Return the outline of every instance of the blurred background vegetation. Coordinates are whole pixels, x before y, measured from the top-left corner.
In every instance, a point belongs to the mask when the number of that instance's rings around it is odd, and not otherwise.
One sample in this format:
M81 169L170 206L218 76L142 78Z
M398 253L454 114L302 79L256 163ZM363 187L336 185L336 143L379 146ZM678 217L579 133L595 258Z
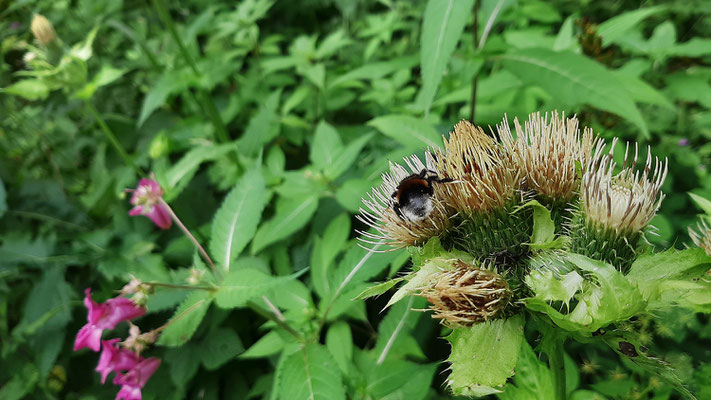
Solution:
M158 231L146 218L130 218L124 190L152 171L166 191L166 199L201 240L209 240L212 215L246 170L257 163L265 180L269 199L255 236L238 261L279 276L310 268L307 273L273 296L289 323L316 334L341 367L340 383L350 398L447 398L443 360L448 351L439 325L407 303L381 314L384 301L351 302L370 280L384 280L406 266L409 255L405 250L367 259L354 241L360 200L392 161L436 144L463 117L485 127L537 111L565 110L605 138L618 137L651 146L655 155L669 158L670 170L653 244L682 248L690 242L686 230L700 211L688 193L711 198L711 1L492 1L246 0L241 2L193 0L179 2L118 0L0 0L0 337L1 341L0 398L108 398L115 388L99 385L95 353L71 353L73 337L85 320L80 294L88 286L104 299L127 282L131 274L147 281L184 282L195 263L193 245L176 230ZM263 318L246 309L227 310L211 307L185 346L158 346L153 352L164 362L144 392L145 398L278 398L279 354L290 341ZM675 314L629 324L647 335L649 346L674 365L699 398L711 398L711 326L707 317ZM569 387L584 389L574 399L666 399L675 396L670 388L598 348L573 344L569 347ZM144 324L156 326L166 320L186 294L167 290L152 297ZM32 34L30 24L37 12L51 21L58 39L44 42ZM367 267L336 294L333 289L358 261L367 260Z

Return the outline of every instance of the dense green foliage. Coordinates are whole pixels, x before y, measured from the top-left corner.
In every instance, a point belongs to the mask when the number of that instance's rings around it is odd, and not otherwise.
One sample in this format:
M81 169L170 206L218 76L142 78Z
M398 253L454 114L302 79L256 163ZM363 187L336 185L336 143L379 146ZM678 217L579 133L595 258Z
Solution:
M145 353L164 361L143 392L144 398L425 399L446 398L447 330L419 310L427 306L423 298L410 296L381 313L389 297L353 301L363 290L406 270L411 255L407 250L372 254L356 245L354 230L367 228L354 217L367 193L392 161L442 143L440 136L465 117L485 126L535 111L565 110L606 139L615 136L653 146L654 155L669 158L670 172L662 191L667 195L653 223L659 231L652 244L681 249L690 244L686 229L711 197L711 67L711 4L705 1L636 2L480 1L476 24L473 1L279 1L208 2L192 0L166 6L165 1L0 1L0 371L0 398L111 399L117 388L99 381L95 352L71 352L75 334L86 321L82 290L91 286L96 301L105 301L134 276L144 281L185 285L197 279L220 290L196 292L158 286L147 302L148 314L136 322L145 331L177 318ZM640 343L675 367L680 380L700 399L711 397L711 324L708 317L674 309L628 322ZM601 345L568 342L565 359L569 391L577 390L575 399L665 399L680 396L672 387ZM165 190L165 199L211 256L223 276L213 277L191 242L175 227L162 232L146 218L129 217L129 197L124 192L152 172ZM515 383L519 391L503 393L502 398L552 398L549 370L528 347L522 346ZM61 41L43 45L31 33L30 24L36 12L48 17ZM110 337L127 337L128 326L122 323Z

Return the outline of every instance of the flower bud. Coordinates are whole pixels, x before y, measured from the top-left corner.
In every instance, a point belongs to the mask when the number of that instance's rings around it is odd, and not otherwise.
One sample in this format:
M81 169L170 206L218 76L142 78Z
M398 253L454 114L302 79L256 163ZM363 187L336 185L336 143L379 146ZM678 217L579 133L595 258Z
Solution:
M40 14L36 14L32 20L30 29L37 40L42 46L46 46L58 39L51 23L47 18Z
M448 324L466 326L503 316L503 311L510 302L512 293L506 280L499 274L492 270L476 268L459 260L453 262L455 269L443 272L438 281L432 286L422 291L420 295L426 298L431 304L430 309L434 311L433 318L439 319Z

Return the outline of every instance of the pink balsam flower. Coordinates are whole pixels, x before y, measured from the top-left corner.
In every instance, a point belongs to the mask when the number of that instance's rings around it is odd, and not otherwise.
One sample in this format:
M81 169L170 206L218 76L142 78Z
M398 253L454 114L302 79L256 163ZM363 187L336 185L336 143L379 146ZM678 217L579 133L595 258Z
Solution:
M117 394L116 400L142 400L141 390L146 384L148 380L157 369L162 361L158 358L152 357L153 358L143 359L125 374L118 372L112 383L117 385L121 385L121 389Z
M102 341L102 352L97 366L95 370L101 374L101 382L105 383L107 376L112 372L126 371L135 367L140 362L140 357L136 354L128 349L122 348L116 344L121 340L117 338L116 339L106 340Z
M160 229L167 229L171 227L172 221L170 214L165 205L161 203L161 199L164 193L160 186L155 180L143 178L139 181L138 187L134 190L130 203L135 206L130 210L129 215L134 216L142 215L147 217L157 225Z
M145 314L145 308L137 306L133 301L127 298L120 297L109 299L104 304L99 304L92 300L90 289L85 289L85 295L84 304L88 310L88 321L86 325L81 328L76 337L74 345L74 351L87 347L96 352L100 350L102 332L106 329L112 329L120 322L134 319Z

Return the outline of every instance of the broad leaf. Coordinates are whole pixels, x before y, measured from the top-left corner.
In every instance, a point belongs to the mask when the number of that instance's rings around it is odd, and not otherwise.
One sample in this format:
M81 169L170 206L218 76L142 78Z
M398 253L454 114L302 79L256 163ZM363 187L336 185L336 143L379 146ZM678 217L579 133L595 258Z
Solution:
M424 147L442 147L442 141L441 136L436 129L423 120L407 115L385 115L387 116L378 117L369 121L367 124L373 126L382 133L396 140L406 147L420 149Z
M339 321L330 327L326 335L326 346L342 371L347 374L353 356L353 339L350 327L345 321Z
M504 392L497 395L500 400L515 400L519 399L538 400L547 400L555 397L552 374L547 365L539 360L537 356L529 344L524 340L522 344L519 358L515 368L514 384L505 385Z
M343 150L343 145L339 134L333 126L324 121L320 121L316 128L312 144L310 150L310 160L316 167L322 170L333 164Z
M427 113L431 105L446 67L461 36L474 4L474 0L429 0L426 6L422 22L422 28L420 52L420 62L423 85L418 95L417 102Z
M330 353L321 345L312 343L288 356L284 355L281 357L287 357L278 367L279 380L276 387L277 398L282 399L305 400L337 400L346 398L340 370Z
M228 309L242 307L247 304L248 301L256 299L266 294L271 290L288 281L295 278L297 275L275 277L251 268L243 268L239 269L232 269L221 285L215 297L215 302L219 307Z
M238 357L247 359L254 358L258 358L267 357L279 353L284 348L285 342L277 331L269 331Z
M448 378L448 382L455 395L480 396L499 392L509 377L513 375L514 368L517 364L523 338L523 330L524 318L522 314L513 317L476 324L471 327L454 329L447 339L452 344L452 350L448 360L451 364L451 372Z
M711 200L709 200L693 193L688 193L692 200L698 207L702 209L707 216L711 217Z
M403 360L388 360L381 364L378 364L366 370L367 382L366 392L374 399L385 400L422 400L428 398L430 385L434 376L436 369L436 364L431 364L423 365Z
M602 37L603 46L606 46L629 33L629 31L646 18L665 9L665 7L659 6L651 7L625 12L607 20L600 24L597 29L597 34Z
M381 364L388 359L388 356L398 340L403 341L406 337L410 335L412 330L423 313L412 309L420 309L424 307L427 301L420 297L410 296L408 301L399 303L391 308L378 327L378 337L375 347L373 351L376 357L376 364Z
M276 214L259 228L252 244L252 252L255 253L263 249L269 245L287 237L307 224L316 210L318 205L318 194L313 194L305 197L291 198L278 198L276 208Z
M323 238L317 237L316 236L311 256L311 276L314 287L319 296L323 297L332 291L330 284L329 275L335 266L333 265L337 255L341 252L348 238L350 231L350 217L346 214L342 214L330 222L324 233Z
M209 332L200 345L200 351L202 362L206 369L210 370L214 370L235 357L244 350L242 343L234 330L227 328L219 328Z
M596 62L578 54L567 52L555 52L551 50L539 48L522 49L507 53L500 57L506 67L526 84L538 86L546 91L561 105L571 105L588 104L599 109L610 112L630 121L639 128L644 137L649 137L648 129L644 120L638 109L618 79L615 74Z
M212 294L203 290L196 290L191 294L185 300L176 310L167 327L163 330L157 343L164 346L175 347L184 345L193 335L200 324L212 301Z
M262 212L267 203L267 193L263 176L258 168L253 168L245 173L237 184L226 197L213 219L210 246L210 251L216 263L225 270L229 271L232 262L242 251L253 237L260 221Z
M235 149L234 144L219 145L201 146L195 147L189 151L168 170L165 176L165 181L167 192L165 196L167 202L177 197L188 184L203 162L217 159L222 156Z
M281 91L275 91L266 98L255 115L251 118L242 137L237 141L238 147L240 153L249 156L254 155L267 143L279 135L280 125L280 121L277 112L281 95Z

